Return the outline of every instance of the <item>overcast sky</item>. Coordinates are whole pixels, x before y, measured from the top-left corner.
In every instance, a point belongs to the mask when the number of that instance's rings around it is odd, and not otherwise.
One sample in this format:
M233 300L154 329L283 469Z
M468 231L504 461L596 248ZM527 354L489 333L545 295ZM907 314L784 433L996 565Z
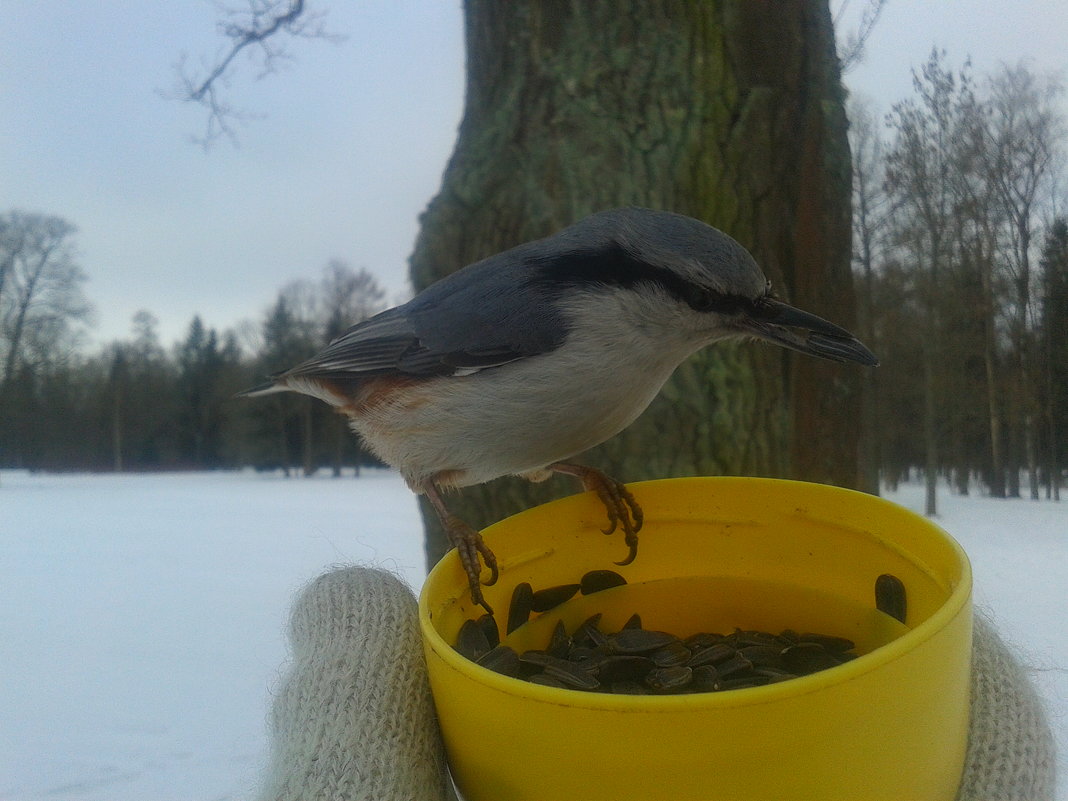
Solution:
M194 313L219 329L260 316L284 284L299 278L316 278L331 257L374 272L393 299L407 291L407 261L418 226L418 216L437 189L462 113L464 52L461 7L455 0L367 0L321 3L329 29L348 38L338 45L313 40L293 45L294 61L279 73L257 83L243 62L228 94L234 104L260 116L238 129L239 148L222 141L207 153L189 140L204 128L203 110L162 97L175 84L174 64L184 52L193 66L220 51L215 3L162 0L5 0L0 46L0 212L16 209L60 215L77 225L80 262L90 279L85 290L96 309L95 343L128 336L132 314L146 308L158 316L165 345L181 337ZM979 74L1003 62L1029 61L1035 69L1068 75L1068 11L1063 0L889 0L862 64L846 77L850 88L871 98L882 111L911 92L910 68L922 64L934 43L947 49L952 65L971 55ZM865 2L852 0L844 20L847 30Z

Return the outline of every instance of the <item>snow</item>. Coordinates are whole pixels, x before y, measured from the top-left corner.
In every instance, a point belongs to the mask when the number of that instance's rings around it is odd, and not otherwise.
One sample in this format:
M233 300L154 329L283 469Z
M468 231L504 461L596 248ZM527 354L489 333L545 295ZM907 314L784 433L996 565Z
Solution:
M249 473L153 475L31 475L5 472L0 479L0 799L110 800L233 799L250 797L264 756L266 709L285 656L284 626L290 602L302 585L335 563L366 562L399 572L415 587L424 579L420 520L414 500L400 479L385 471L365 471L360 477L295 479Z
M266 709L286 658L284 630L288 607L301 586L334 564L358 562L394 569L417 589L424 578L420 520L414 499L399 478L389 471L365 471L358 477L283 478L280 474L232 473L129 475L37 475L5 471L0 482L0 800L219 801L251 797L265 757ZM973 562L976 598L1022 655L1047 701L1059 741L1061 774L1068 744L1068 650L1062 582L1068 574L1068 504L953 496L943 491L937 522L961 542ZM888 497L915 511L922 509L922 487L906 485ZM1068 786L1057 797L1068 801Z

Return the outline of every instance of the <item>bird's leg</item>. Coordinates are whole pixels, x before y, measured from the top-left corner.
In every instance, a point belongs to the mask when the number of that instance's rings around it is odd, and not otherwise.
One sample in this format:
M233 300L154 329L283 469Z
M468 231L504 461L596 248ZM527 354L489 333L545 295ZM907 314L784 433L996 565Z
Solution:
M479 532L447 509L439 489L431 478L422 483L421 488L434 508L452 545L457 549L460 560L469 582L473 602L482 606L492 615L493 611L482 595L480 580L481 567L479 556L492 573L485 585L493 585L498 579L498 565L494 554L484 542Z
M623 529L626 543L629 549L628 555L623 561L615 563L622 566L630 564L636 558L638 541L637 534L643 525L643 513L641 507L622 482L617 481L598 469L568 462L558 462L549 465L547 469L577 477L587 491L595 492L604 505L608 514L609 522L608 528L603 530L605 534L612 534L619 526Z

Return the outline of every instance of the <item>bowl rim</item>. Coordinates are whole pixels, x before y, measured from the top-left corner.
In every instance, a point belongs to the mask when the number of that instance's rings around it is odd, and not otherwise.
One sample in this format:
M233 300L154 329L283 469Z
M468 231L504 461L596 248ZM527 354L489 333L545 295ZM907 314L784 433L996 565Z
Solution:
M907 516L952 551L960 567L960 577L942 605L926 619L893 641L841 665L787 681L761 686L727 691L672 695L623 695L547 687L503 675L477 664L458 653L435 629L430 609L429 589L443 572L456 569L451 563L458 558L453 548L428 573L418 597L419 623L425 649L436 654L445 666L490 689L534 702L603 711L641 713L672 713L687 708L716 709L767 704L818 692L853 681L899 659L936 635L970 607L972 588L972 570L967 554L952 536L927 518L884 498L855 490L829 485L785 479L717 476L662 479L629 483L629 487L685 482L706 486L711 483L761 482L771 489L803 486L865 503L874 508L894 509L895 514ZM588 493L580 493L533 507L492 525L487 530L514 520L535 510L572 503Z

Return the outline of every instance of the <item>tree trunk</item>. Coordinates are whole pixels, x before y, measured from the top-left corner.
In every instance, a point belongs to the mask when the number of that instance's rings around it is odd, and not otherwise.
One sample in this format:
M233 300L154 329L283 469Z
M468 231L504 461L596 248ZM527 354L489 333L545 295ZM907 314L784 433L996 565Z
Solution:
M35 298L37 284L46 261L46 256L39 259L38 267L31 272L26 280L26 285L17 296L14 303L16 310L13 323L9 332L5 331L9 342L8 352L4 361L4 370L3 375L0 379L0 397L7 397L10 393L10 389L18 362L18 356L25 327L27 314Z
M302 461L303 475L307 477L312 476L317 470L315 458L313 406L310 398L302 398L300 412L302 432Z
M1021 460L1020 453L1022 449L1020 431L1020 419L1018 413L1021 405L1020 394L1018 388L1019 370L1010 375L1010 380L1013 385L1008 394L1010 399L1010 412L1011 416L1008 428L1008 442L1006 497L1011 498L1020 498L1020 482Z
M1024 421L1024 428L1025 454L1028 467L1028 475L1030 498L1034 500L1039 500L1039 474L1037 452L1035 442L1036 436L1034 415L1028 414Z
M439 194L428 207L410 264L418 290L460 267L524 241L549 234L595 211L628 204L686 213L725 230L748 247L785 299L847 327L855 323L850 265L850 165L843 104L829 10L825 2L568 2L467 0L467 90L465 116ZM669 476L728 473L798 477L850 486L858 484L858 372L765 346L717 345L685 362L651 408L627 431L582 458L626 481ZM466 490L449 504L472 525L480 526L576 488L559 478L538 487L510 478ZM431 565L446 550L434 512L423 502Z
M855 213L855 226L858 232L859 257L861 282L857 292L857 333L869 347L876 347L873 237L874 233L871 223L871 211L868 207L868 198L864 192L858 192L854 195L857 206ZM877 496L880 491L881 442L880 429L878 377L876 370L866 370L861 377L861 407L862 411L859 456L860 481L858 488Z
M982 290L984 302L984 346L983 350L987 392L987 407L989 415L991 467L990 490L992 497L1004 498L1006 494L1002 436L1001 413L999 398L999 375L996 360L996 335L994 315L994 301L992 285L992 262L990 257L985 257L982 262Z
M937 479L939 462L938 453L938 435L936 419L937 412L936 389L935 383L938 366L934 345L938 334L933 333L938 329L933 320L933 307L928 310L926 326L927 332L926 341L923 353L923 369L924 385L923 389L924 409L923 431L924 435L925 470L925 515L931 517L937 515Z
M115 386L112 401L112 458L114 472L121 473L124 469L123 450L124 446L123 427L124 419L122 405L122 397L120 388Z
M331 419L330 427L333 433L333 443L332 474L336 479L342 475L343 457L346 440L351 434L344 422L340 416L336 416Z
M279 462L282 467L284 475L288 478L290 475L290 457L288 439L286 407L283 401L277 398L274 400L275 414L275 421L277 425L276 434L276 443Z
M1050 327L1047 322L1043 327L1043 371L1045 386L1045 425L1048 442L1047 449L1047 498L1060 501L1060 469L1058 457L1058 420L1055 412L1054 387L1052 363L1053 359Z

